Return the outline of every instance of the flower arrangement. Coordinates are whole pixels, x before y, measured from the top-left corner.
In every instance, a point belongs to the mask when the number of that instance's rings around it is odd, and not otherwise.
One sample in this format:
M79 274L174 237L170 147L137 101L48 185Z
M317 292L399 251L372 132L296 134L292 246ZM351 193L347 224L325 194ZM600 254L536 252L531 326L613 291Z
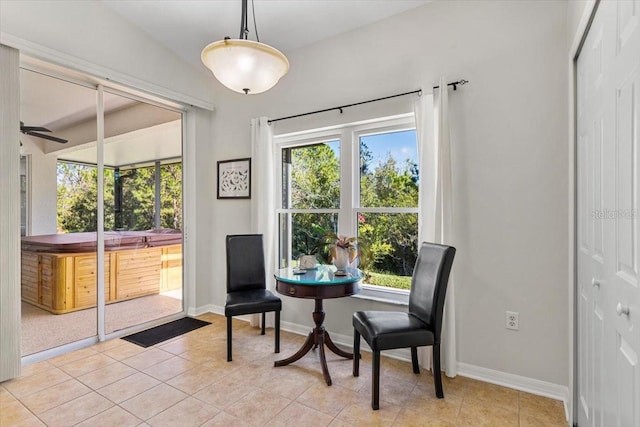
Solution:
M338 234L335 241L334 245L337 247L350 250L356 248L356 243L357 239L354 237L349 237L342 235Z
M355 237L349 237L344 235L333 233L328 233L323 236L319 246L326 248L326 261L334 263L340 269L345 268L347 264L355 265L361 269L367 268L368 253L367 246L364 242L360 241Z

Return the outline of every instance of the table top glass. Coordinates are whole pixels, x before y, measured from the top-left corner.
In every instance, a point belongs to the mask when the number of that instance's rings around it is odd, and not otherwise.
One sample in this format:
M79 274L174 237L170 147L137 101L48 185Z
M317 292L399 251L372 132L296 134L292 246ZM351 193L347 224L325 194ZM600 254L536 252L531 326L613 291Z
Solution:
M319 265L314 269L301 270L299 273L297 268L289 267L277 270L274 276L278 281L294 284L315 285L333 285L345 283L350 283L358 281L362 279L362 274L360 270L353 268L347 268L345 276L336 275L336 267L332 265Z

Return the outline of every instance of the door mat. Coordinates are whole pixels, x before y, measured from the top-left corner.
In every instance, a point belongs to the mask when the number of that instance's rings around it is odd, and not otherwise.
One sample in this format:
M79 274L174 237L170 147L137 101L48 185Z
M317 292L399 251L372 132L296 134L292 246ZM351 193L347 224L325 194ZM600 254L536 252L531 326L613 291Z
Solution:
M185 317L153 328L123 337L122 339L146 348L175 337L202 327L210 324L210 322L200 320L188 317Z

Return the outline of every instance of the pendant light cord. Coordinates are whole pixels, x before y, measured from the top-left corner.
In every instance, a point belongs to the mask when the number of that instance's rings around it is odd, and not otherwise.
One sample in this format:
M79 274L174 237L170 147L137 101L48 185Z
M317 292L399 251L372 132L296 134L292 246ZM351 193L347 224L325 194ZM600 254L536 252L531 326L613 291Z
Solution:
M248 39L248 27L247 6L247 0L242 0L241 24L240 28L240 32L239 39Z
M249 29L248 28L248 0L242 0L241 25L239 38L242 39L248 40ZM255 15L255 5L254 0L252 0L252 14L254 29L256 36L256 41L260 42L258 33L256 20Z
M252 13L254 26L254 30L256 35L256 39L259 43L260 42L258 33L256 20L255 15L255 5L254 0L250 0L252 1Z

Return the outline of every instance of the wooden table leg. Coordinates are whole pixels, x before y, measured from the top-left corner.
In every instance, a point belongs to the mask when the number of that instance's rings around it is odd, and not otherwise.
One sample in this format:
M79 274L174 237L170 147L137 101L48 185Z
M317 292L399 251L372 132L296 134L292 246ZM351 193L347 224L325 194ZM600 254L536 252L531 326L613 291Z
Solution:
M333 342L330 337L328 332L326 331L325 330L324 342L329 349L334 353L340 356L344 357L348 359L353 359L353 353L349 353L337 347Z
M280 360L274 362L274 366L277 367L281 366L285 366L294 362L302 358L305 354L311 350L315 342L313 330L308 336L304 344L295 354L288 358Z
M352 358L353 355L342 351L336 347L325 330L323 324L325 316L322 299L315 299L315 309L313 313L313 319L316 327L311 331L302 347L293 355L288 358L274 362L274 367L284 366L294 362L301 358L312 349L318 349L324 379L329 386L333 383L329 373L325 354L324 345L326 344L329 349L335 353L343 357Z

